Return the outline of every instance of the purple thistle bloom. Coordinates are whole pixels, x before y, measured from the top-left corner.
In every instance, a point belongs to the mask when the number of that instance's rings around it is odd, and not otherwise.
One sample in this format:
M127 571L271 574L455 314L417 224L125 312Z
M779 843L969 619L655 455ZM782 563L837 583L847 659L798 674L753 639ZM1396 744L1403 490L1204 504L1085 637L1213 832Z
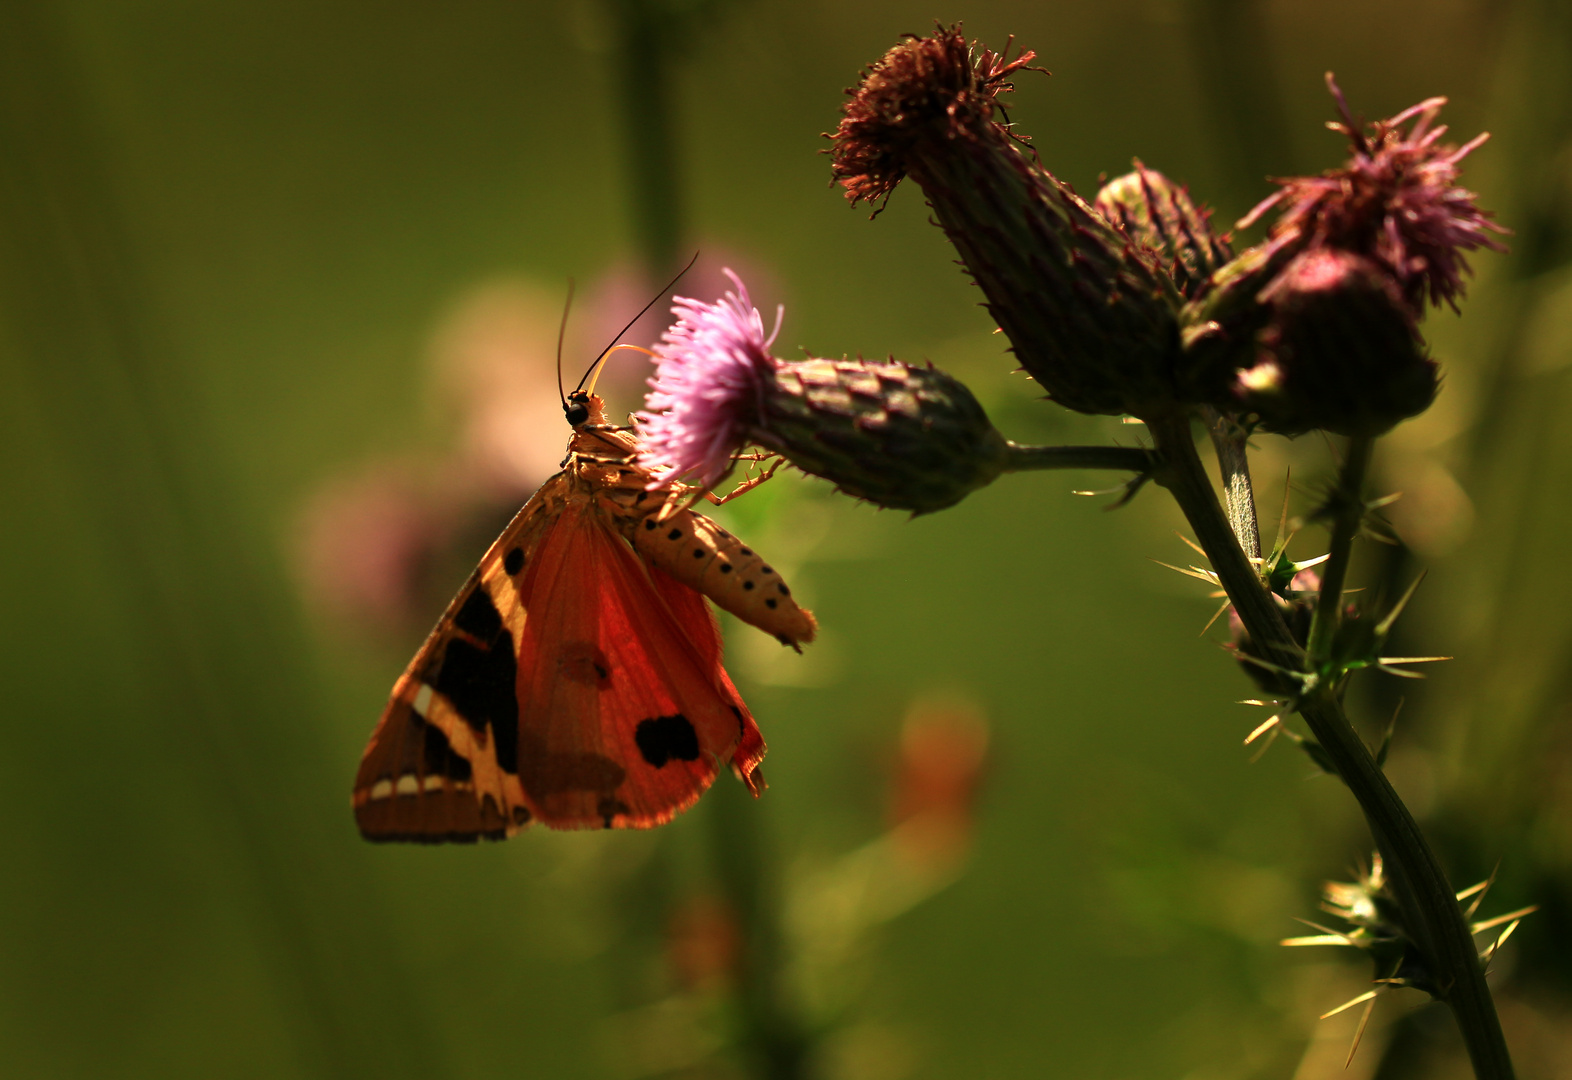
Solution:
M707 487L719 481L731 467L734 453L747 442L762 413L767 378L780 363L768 353L778 331L784 307L778 309L775 330L766 338L761 317L741 280L729 268L724 271L737 288L713 304L679 296L671 309L679 320L665 331L657 348L657 368L644 411L638 414L641 436L640 463L657 475L652 488L689 475Z
M1438 144L1447 127L1430 127L1447 98L1429 98L1391 118L1364 125L1354 119L1331 73L1325 78L1343 120L1327 126L1348 136L1353 154L1344 166L1315 177L1293 177L1276 181L1282 188L1253 209L1238 225L1246 228L1275 206L1281 211L1267 241L1268 248L1323 246L1347 250L1376 261L1391 273L1416 316L1426 299L1456 307L1469 268L1462 251L1484 248L1505 252L1506 248L1489 233L1509 233L1475 205L1476 195L1456 184L1460 162L1489 137L1483 133L1461 147Z

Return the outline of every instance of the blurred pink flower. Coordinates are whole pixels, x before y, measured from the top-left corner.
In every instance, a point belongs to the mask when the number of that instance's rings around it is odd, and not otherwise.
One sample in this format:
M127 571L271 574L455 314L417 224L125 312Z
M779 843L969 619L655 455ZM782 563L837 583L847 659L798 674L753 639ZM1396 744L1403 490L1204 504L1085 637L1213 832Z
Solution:
M555 386L555 343L562 296L522 281L484 283L461 297L438 324L428 350L431 390L425 397L458 422L454 450L436 460L375 461L327 480L311 498L303 514L298 561L309 600L334 618L363 626L403 632L430 622L507 518L558 466L568 434Z
M335 617L376 625L402 626L427 614L419 610L424 597L419 585L430 569L433 552L445 540L445 515L439 512L431 493L406 470L379 464L358 475L329 480L313 495L302 517L300 568L311 603Z
M434 334L429 354L439 402L457 413L460 437L450 465L461 481L489 489L498 498L510 501L526 496L558 468L568 434L556 385L555 346L565 292L517 280L502 280L475 287L455 303Z

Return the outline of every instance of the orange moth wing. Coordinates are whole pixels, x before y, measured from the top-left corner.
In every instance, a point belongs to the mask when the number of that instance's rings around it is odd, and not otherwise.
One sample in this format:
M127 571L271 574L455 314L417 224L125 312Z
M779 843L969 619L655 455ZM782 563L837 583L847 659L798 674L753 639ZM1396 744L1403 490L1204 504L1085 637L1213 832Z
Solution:
M436 842L503 838L535 819L553 827L654 827L695 802L725 762L757 794L765 742L722 666L720 630L702 595L661 568L670 558L637 552L630 542L671 493L646 491L650 475L633 464L634 438L604 428L599 400L591 398L590 420L576 427L564 471L545 483L493 545L396 685L361 762L352 797L358 825L367 839ZM812 638L812 616L779 591L781 604L742 615L790 643ZM752 577L757 558L722 531L720 541L705 543L706 557L729 559Z

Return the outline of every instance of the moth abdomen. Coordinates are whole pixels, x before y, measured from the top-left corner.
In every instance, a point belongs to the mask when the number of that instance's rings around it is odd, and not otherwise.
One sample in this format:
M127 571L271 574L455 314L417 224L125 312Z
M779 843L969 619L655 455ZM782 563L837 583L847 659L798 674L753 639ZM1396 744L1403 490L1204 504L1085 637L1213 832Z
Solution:
M633 543L640 556L713 601L718 606L794 647L812 641L817 629L812 613L799 606L778 572L759 555L708 517L684 509L660 522L654 513L638 522L633 531Z

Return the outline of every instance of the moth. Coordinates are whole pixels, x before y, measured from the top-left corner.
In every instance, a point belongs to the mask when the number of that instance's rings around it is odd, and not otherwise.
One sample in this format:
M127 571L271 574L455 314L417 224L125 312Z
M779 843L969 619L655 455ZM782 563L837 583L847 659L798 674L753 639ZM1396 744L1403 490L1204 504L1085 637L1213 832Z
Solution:
M563 401L572 432L562 469L541 487L494 542L395 686L361 761L352 795L361 834L372 841L446 842L504 838L537 821L554 828L651 828L693 804L726 762L756 796L761 790L764 739L724 668L718 623L705 598L794 647L813 639L817 624L770 565L717 523L685 506L697 492L678 484L656 485L636 460L636 432L607 425L601 398L577 389Z

